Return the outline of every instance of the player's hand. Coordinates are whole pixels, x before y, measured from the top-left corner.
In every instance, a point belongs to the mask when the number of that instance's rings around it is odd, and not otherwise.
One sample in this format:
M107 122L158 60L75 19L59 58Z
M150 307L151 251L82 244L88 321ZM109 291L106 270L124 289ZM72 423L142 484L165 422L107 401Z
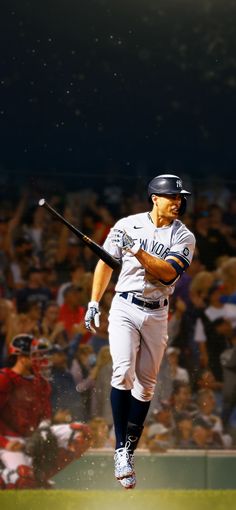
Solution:
M139 251L140 247L140 245L137 239L133 239L126 231L117 229L112 229L109 235L111 242L116 245L120 248L125 251L129 251L134 255Z
M90 301L92 302L89 302L87 311L85 315L85 326L86 328L94 333L96 333L96 328L98 328L99 328L100 324L100 318L99 303L95 301ZM96 327L94 329L91 324L94 323L95 326Z

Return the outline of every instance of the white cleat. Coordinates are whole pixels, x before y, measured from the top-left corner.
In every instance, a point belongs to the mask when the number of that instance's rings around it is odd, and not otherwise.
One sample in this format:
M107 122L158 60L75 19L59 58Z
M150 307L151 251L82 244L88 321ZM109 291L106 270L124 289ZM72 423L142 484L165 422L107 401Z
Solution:
M120 479L119 480L120 484L126 489L134 489L136 485L136 479L135 474L131 475L131 476Z
M116 450L115 451L114 459L115 463L115 477L119 480L123 479L124 478L130 477L134 474L134 470L131 462L130 455L126 447L122 448L120 448Z

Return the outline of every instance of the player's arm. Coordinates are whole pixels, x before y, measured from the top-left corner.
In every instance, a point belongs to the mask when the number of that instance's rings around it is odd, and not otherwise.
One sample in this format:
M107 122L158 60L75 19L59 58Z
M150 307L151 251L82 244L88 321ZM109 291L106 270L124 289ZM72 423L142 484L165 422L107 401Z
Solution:
M148 253L141 249L137 249L136 253L133 253L139 261L146 270L148 272L162 283L165 285L170 285L174 283L182 274L188 267L190 263L190 259L187 259L182 253L169 252L165 259L165 260L156 257ZM186 245L184 249L189 255L190 251L189 248Z
M195 239L193 235L182 235L182 238L172 246L168 254L164 260L153 255L140 248L140 241L132 238L125 230L117 229L113 229L111 237L112 242L123 251L132 253L138 260L148 273L150 274L162 283L166 285L170 285L176 281L187 268L190 264L195 245Z
M135 254L136 257L148 273L149 273L153 276L158 280L166 282L170 282L176 279L179 274L184 270L183 263L175 257L170 257L169 261L160 259L148 253L141 249Z
M156 279L165 283L172 282L177 278L182 269L180 261L175 257L171 256L171 260L169 261L157 258L157 257L150 254L140 248L140 243L136 238L135 240L130 237L124 229L120 228L113 228L109 236L112 244L118 249L119 249L121 253L129 251L131 253L136 257L148 273L155 277Z
M91 297L91 301L89 302L87 311L85 317L85 324L86 328L93 332L97 331L92 327L92 323L94 323L95 327L99 327L99 317L100 313L99 308L99 303L110 281L113 271L106 263L101 260L99 260L95 269L92 287Z
M100 259L95 269L92 288L91 297L91 301L95 301L99 302L101 299L110 281L112 274L113 270L104 262Z

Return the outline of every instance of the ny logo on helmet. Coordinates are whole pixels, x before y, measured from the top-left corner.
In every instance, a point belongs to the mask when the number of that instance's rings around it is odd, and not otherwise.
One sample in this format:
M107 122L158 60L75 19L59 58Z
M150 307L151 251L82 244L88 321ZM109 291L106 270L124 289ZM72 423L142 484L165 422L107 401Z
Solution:
M178 188L182 188L182 182L179 178L176 182L176 187Z

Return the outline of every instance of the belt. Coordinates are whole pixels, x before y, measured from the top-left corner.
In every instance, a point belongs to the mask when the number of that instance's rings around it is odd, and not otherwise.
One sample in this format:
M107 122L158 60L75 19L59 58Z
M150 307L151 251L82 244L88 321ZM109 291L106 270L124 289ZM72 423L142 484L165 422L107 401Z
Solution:
M132 293L124 292L119 294L121 298L128 299L129 295L133 296L132 297L130 302L135 304L144 308L155 309L156 309L167 306L168 304L168 299L165 298L164 300L153 301L149 301L149 302L136 298Z

